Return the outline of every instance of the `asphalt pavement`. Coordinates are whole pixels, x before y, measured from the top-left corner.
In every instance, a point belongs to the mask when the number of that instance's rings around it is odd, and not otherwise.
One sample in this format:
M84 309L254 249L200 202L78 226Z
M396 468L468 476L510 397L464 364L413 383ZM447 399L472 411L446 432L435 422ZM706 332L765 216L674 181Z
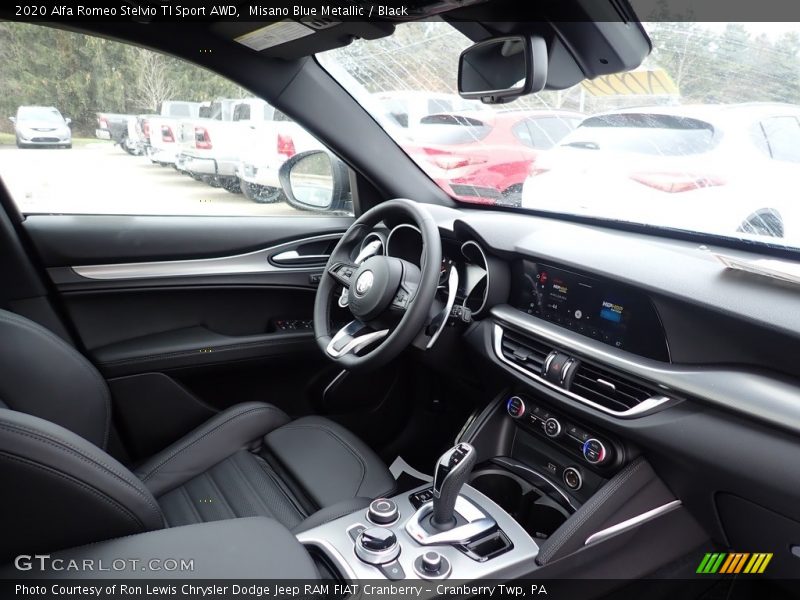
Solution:
M221 188L214 188L168 167L153 164L147 157L130 155L112 144L97 141L67 149L34 148L21 150L13 146L0 146L0 176L23 213L170 215L277 215L308 216L314 214L295 210L284 202L273 204L255 204L241 194L233 194Z

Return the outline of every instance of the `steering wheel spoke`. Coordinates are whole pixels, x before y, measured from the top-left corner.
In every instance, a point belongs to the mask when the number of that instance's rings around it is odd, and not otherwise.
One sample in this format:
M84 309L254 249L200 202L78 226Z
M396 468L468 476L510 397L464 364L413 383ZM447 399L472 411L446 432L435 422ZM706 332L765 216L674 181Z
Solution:
M336 333L326 347L326 352L330 357L335 359L351 353L355 354L360 350L386 337L390 333L390 329L374 330L357 320L353 320Z
M418 286L415 285L403 284L398 289L392 301L390 306L393 311L405 311L414 297Z
M339 261L328 267L328 272L334 279L338 283L347 289L349 289L353 277L358 269L358 266L345 262Z

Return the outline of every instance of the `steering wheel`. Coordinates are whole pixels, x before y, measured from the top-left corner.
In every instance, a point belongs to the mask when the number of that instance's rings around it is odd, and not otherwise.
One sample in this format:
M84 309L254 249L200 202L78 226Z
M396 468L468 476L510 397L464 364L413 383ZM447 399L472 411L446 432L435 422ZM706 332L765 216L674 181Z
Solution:
M348 370L379 367L391 360L412 343L426 322L437 291L442 254L439 230L432 216L418 204L409 200L397 199L382 203L363 214L345 233L331 254L322 277L316 294L313 319L315 336L320 347L327 357ZM377 224L384 220L410 222L420 230L422 239L421 269L412 263L398 258L380 255L352 258L354 250ZM347 289L348 309L354 319L332 335L330 319L330 311L334 293L339 285Z

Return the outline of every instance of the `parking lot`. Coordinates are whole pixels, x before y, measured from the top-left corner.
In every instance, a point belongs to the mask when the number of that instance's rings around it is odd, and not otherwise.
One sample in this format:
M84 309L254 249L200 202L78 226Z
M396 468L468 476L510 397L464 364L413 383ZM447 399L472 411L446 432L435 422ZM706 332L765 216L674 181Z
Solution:
M132 156L110 143L91 141L68 150L43 148L19 149L11 145L0 145L0 176L23 213L58 213L168 215L251 215L255 216L278 215L309 216L314 214L296 210L282 202L274 204L259 204L251 202L241 194L234 194L192 179L170 167L163 167L153 164L145 156Z

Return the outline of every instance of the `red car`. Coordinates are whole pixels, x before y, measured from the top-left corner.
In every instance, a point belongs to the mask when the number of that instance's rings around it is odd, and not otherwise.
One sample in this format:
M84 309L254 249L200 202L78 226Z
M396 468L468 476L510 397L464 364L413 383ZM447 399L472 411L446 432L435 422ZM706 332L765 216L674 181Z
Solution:
M519 206L522 188L531 164L542 150L547 150L556 144L583 120L582 114L566 111L484 111L434 114L423 118L408 135L409 141L402 146L439 186L454 197L467 202Z

